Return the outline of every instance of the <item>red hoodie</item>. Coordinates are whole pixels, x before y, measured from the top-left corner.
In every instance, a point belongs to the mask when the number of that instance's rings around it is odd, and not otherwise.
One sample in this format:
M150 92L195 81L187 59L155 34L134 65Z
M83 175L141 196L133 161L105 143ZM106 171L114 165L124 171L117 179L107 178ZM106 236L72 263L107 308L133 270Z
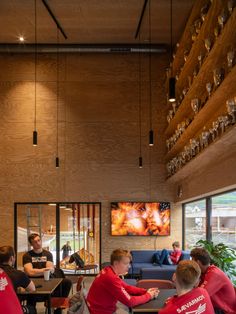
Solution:
M212 302L214 308L223 310L225 314L236 314L236 296L235 291L233 285L230 280L223 271L214 265L210 265L207 269L206 273L203 274L201 278L200 287L205 288L208 292Z
M19 301L14 290L10 280L2 269L0 269L0 314L23 314L23 312Z
M173 250L170 254L170 256L172 263L176 265L176 263L177 265L182 254L182 251L179 249L175 249L177 250Z
M196 288L180 296L174 296L166 300L166 306L161 310L157 312L160 314L213 314L215 313L209 296L207 292L203 289L201 288Z
M151 298L150 294L145 289L132 286L128 285L122 280L119 277L113 270L112 267L108 266L101 271L92 284L88 294L87 301L88 306L91 314L113 314L116 310L116 306L117 300L129 307L134 307L134 306L148 302Z

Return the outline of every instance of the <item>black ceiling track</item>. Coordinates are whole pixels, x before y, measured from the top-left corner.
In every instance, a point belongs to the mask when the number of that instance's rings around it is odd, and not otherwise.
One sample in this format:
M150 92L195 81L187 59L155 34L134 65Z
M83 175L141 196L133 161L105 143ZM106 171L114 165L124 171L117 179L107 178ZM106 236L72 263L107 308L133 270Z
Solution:
M65 39L67 39L68 38L62 27L57 19L53 13L49 5L46 0L42 0L42 2L46 8L48 12L54 21L57 27L60 31Z
M148 1L149 0L144 0L143 8L142 9L138 24L135 35L135 38L136 40L139 34L143 18L146 8Z

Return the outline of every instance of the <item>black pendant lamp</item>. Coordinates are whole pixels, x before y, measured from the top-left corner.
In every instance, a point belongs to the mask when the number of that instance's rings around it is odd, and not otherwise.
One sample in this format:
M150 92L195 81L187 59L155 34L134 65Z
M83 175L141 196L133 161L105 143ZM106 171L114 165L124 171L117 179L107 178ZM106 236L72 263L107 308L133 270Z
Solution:
M173 78L173 74L172 65L171 66L171 77L169 79L169 84L168 97L170 102L175 102L176 100L175 87L175 83L176 81L174 76ZM171 60L173 56L172 57L173 51L173 31L172 18L173 14L172 13L172 0L170 0L170 60Z
M143 167L143 163L142 156L140 156L139 159L139 168L141 169Z
M152 129L149 131L149 146L153 146L154 144L154 133Z

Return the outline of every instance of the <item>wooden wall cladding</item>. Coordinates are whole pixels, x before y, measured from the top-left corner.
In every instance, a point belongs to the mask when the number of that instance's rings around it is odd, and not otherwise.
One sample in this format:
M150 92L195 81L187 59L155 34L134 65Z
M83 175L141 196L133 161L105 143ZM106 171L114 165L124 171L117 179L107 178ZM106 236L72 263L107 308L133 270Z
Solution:
M148 146L149 116L149 93L148 56L142 56L142 133L143 169L138 169L139 143L138 114L138 54L104 54L100 55L90 54L74 54L60 55L59 92L59 153L61 164L59 169L55 169L56 141L56 68L55 55L38 55L37 114L38 146L32 147L32 136L34 117L34 70L33 55L8 54L0 56L0 112L1 116L0 133L0 173L0 223L1 243L9 243L9 230L12 245L13 225L13 202L62 201L102 201L102 231L102 259L107 260L111 250L124 244L123 238L110 237L110 215L109 202L120 200L172 200L172 191L165 183L166 172L164 162L165 146L164 131L166 124L165 69L168 61L165 55L157 55L152 57L152 110L156 144L151 150ZM169 237L159 238L158 247L169 247L173 240L182 236L180 228ZM136 247L153 248L154 238L140 238ZM126 238L126 248L130 249L134 247L133 238ZM178 216L178 212L173 212L172 221Z

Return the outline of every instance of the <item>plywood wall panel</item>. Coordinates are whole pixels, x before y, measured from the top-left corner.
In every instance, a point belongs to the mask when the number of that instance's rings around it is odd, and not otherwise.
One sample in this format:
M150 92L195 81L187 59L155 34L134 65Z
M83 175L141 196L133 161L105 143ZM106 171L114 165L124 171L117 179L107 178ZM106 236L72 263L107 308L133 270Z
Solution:
M142 63L142 146L144 165L143 169L138 169L139 145L138 118L138 55L124 54L60 54L59 113L59 155L61 163L59 169L55 169L56 139L56 55L40 54L38 66L37 99L37 115L38 147L32 147L32 133L34 126L34 55L18 55L0 55L0 112L1 116L0 133L0 173L0 225L1 243L9 243L9 229L11 236L11 245L13 240L13 202L62 201L95 201L102 202L102 261L108 260L110 252L115 248L124 245L124 238L110 237L110 202L116 200L171 200L172 194L165 181L165 166L163 157L165 153L165 140L162 135L166 125L166 94L164 86L167 57L158 54L152 58L152 85L154 89L152 95L153 122L156 144L151 150L148 145L149 117L149 87L148 58L144 55ZM128 249L137 248L153 248L154 238L141 238L135 242L133 238L126 238L125 244ZM163 237L158 240L159 247L170 247L172 239L179 238L181 231L177 226L175 232L169 237ZM12 217L10 219L3 223L4 217ZM177 213L173 213L174 220Z

